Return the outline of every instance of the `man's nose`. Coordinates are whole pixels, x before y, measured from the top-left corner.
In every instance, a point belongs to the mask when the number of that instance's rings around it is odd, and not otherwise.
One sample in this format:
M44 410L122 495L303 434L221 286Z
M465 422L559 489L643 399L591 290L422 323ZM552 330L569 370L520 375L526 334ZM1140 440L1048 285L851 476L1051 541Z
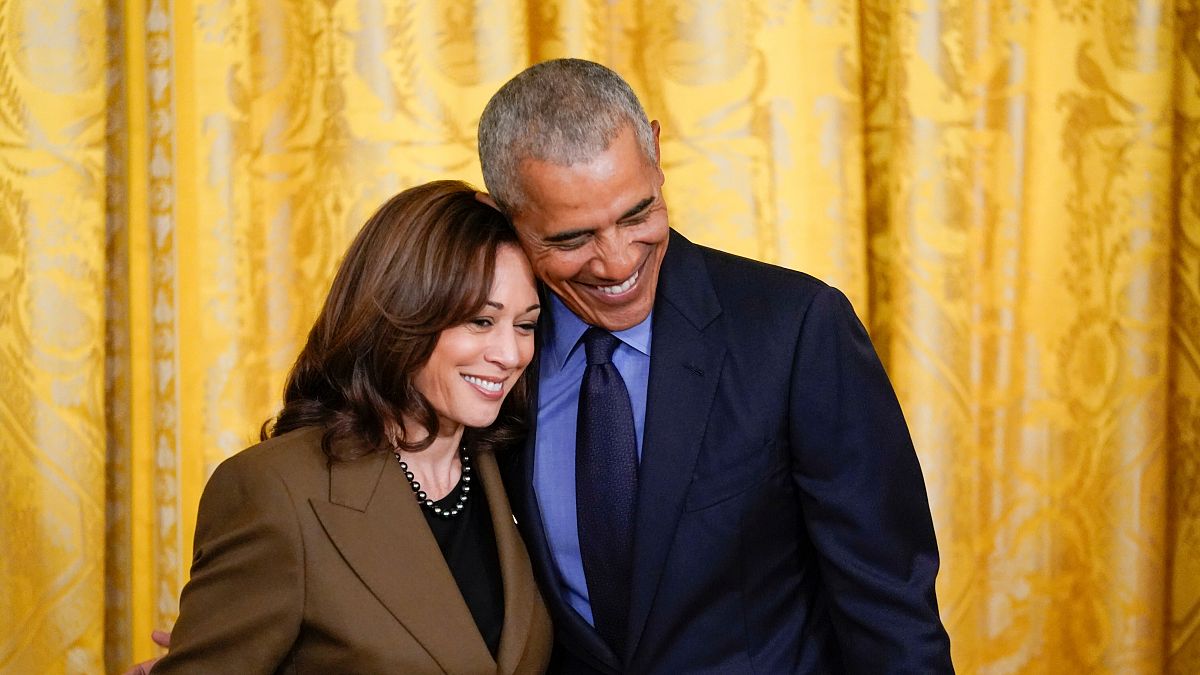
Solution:
M617 228L617 233L600 238L591 271L597 279L608 280L619 283L629 278L634 272L639 261L638 250L632 239Z

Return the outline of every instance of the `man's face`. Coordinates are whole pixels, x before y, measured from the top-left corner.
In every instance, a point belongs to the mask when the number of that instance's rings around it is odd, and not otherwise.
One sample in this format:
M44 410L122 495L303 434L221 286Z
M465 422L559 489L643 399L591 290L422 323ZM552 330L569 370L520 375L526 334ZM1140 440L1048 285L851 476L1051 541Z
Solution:
M626 126L606 150L590 161L566 167L531 159L521 163L518 177L527 201L513 217L515 228L537 276L583 321L613 331L627 329L646 319L653 306L661 262L665 254L670 229L661 189L665 178L658 163L652 163L644 156L631 126ZM656 146L658 141L658 123L653 124Z

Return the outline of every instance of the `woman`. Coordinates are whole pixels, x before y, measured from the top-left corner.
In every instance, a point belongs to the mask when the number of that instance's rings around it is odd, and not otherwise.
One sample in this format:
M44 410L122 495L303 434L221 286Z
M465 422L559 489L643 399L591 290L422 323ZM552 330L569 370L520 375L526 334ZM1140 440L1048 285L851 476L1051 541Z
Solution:
M184 588L169 653L153 668L156 675L183 672L525 673L546 669L552 631L492 455L519 435L525 370L532 357L539 304L531 269L500 213L476 201L472 187L444 180L407 190L383 205L353 241L287 383L283 407L263 442L227 460L214 472L201 498L190 583Z

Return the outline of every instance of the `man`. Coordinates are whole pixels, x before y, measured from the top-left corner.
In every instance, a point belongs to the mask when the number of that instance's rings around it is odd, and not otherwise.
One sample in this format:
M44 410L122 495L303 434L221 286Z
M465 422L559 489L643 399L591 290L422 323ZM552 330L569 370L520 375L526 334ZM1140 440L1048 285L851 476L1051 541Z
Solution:
M484 109L479 128L480 157L491 200L510 217L549 297L543 325L530 439L507 467L511 499L554 619L557 643L554 670L570 673L698 673L952 672L947 636L939 618L934 589L938 557L923 479L899 405L862 325L842 293L811 277L697 246L669 228L663 195L658 122L651 123L625 81L596 63L567 59L536 64L503 86Z

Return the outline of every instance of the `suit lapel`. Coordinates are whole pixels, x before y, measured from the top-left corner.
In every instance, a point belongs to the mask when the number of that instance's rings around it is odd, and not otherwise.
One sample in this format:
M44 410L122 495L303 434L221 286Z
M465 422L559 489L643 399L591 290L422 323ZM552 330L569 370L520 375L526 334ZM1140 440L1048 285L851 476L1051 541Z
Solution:
M645 625L657 589L707 423L726 347L703 332L721 311L699 249L673 230L660 274L655 305L642 460L639 469L639 506L635 528L632 598L625 663L630 663ZM556 638L583 650L598 669L619 673L620 663L595 630L564 600L557 579L557 572L544 532L533 484L537 403L536 386L531 388L530 433L520 460L514 468L519 517L527 546L543 581L543 593L554 613Z
M514 513L520 521L520 529L536 572L542 582L540 586L543 596L552 612L556 640L582 649L585 653L578 656L591 658L594 667L601 671L619 672L619 665L616 656L590 624L568 603L561 590L556 566L547 541L534 488L534 457L536 450L538 390L540 359L536 359L529 367L536 376L530 378L529 431L524 447L511 466L510 496L514 501ZM549 302L543 298L543 307Z
M350 566L385 607L448 673L488 672L496 667L483 640L463 636L478 636L478 630L453 577L398 464L382 453L352 461L333 463L330 468L330 501L309 500L325 531ZM484 488L499 491L499 485Z
M625 663L630 663L645 625L682 510L682 505L704 435L726 347L703 332L721 311L699 250L674 230L661 268L655 308L642 459L640 464L630 613Z

